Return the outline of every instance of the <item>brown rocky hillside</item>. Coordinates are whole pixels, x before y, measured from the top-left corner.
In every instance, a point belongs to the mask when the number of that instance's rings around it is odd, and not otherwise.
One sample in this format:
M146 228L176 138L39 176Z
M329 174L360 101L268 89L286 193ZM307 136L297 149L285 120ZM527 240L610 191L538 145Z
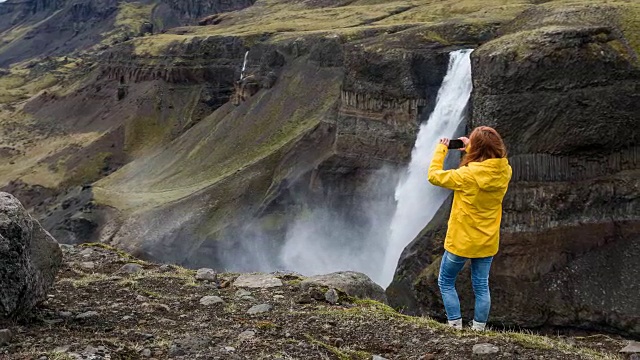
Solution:
M513 359L617 359L617 351L626 343L614 337L599 335L564 337L549 337L517 332L488 332L454 331L430 319L402 315L380 302L355 298L320 285L305 286L305 278L290 272L258 275L198 272L171 265L159 265L138 260L124 253L100 246L89 244L84 246L63 246L64 264L46 302L37 308L29 321L16 323L0 320L0 329L9 327L12 337L8 346L0 346L0 358L10 360L37 359L41 360L102 359L364 359L456 359L473 358Z

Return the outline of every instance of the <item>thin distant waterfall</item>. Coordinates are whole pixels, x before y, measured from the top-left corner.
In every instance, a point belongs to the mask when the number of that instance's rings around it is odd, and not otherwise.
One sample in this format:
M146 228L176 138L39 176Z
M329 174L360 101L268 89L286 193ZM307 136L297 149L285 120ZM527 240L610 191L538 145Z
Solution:
M245 56L244 54L244 59L242 68L240 80L243 80L244 78L247 63L247 59L248 57L249 51L246 51Z

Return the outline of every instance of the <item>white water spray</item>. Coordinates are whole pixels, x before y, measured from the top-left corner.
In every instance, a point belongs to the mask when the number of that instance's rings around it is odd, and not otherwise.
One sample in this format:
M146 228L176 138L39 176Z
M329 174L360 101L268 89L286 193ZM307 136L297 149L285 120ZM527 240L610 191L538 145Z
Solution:
M246 51L244 58L241 74L240 80L242 81L244 79L245 69L246 71L247 60L249 52L250 51Z
M448 194L447 190L431 185L427 179L427 171L438 139L442 137L452 137L463 119L465 109L469 99L472 89L470 57L472 50L461 50L450 53L448 71L438 92L435 109L425 124L421 124L406 176L399 183L395 192L397 207L390 226L390 234L381 275L373 278L384 287L391 282L400 256L405 247L417 236L428 223L445 200Z

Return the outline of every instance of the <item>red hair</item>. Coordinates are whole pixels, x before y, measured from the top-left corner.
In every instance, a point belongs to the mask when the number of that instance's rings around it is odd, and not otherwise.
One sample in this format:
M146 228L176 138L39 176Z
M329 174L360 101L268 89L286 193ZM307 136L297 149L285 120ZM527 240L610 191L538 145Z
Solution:
M506 147L499 133L493 128L486 126L481 126L474 129L470 136L469 141L470 150L464 157L460 166L465 166L472 162L481 162L489 159L500 158L505 158L507 155Z

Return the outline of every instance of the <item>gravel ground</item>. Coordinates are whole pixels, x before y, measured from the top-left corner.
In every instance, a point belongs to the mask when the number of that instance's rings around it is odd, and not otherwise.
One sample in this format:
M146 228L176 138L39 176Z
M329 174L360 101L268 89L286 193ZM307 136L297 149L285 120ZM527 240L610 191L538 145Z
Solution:
M9 329L12 338L9 344L0 348L0 359L12 360L23 359L337 359L411 359L459 359L480 358L503 359L617 359L617 351L625 345L625 340L610 336L597 334L577 337L547 337L524 333L455 331L430 319L405 316L380 303L370 300L358 300L342 295L337 305L323 299L327 289L313 288L303 291L299 285L301 278L292 274L274 274L284 285L270 288L235 288L233 282L239 274L217 274L212 281L196 280L196 272L175 266L160 265L142 262L116 250L93 246L65 247L65 263L47 301L38 308L31 319L21 322L0 321L0 329Z

